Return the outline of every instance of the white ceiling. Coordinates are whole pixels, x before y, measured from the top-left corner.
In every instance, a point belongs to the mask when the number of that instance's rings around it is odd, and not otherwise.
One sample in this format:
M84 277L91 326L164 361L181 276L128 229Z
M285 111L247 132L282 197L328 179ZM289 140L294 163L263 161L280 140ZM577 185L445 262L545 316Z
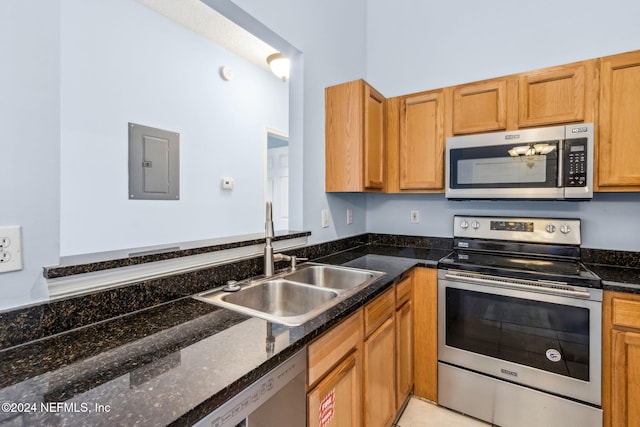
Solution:
M251 34L199 0L136 0L140 3L154 10L168 18L223 47L227 50L236 54L269 71L266 59L270 54L277 52L277 50Z

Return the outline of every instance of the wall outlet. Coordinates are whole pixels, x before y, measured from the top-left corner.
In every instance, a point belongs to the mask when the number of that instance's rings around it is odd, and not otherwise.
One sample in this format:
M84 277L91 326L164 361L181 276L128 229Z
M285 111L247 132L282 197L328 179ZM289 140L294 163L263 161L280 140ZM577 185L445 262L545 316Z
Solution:
M347 214L346 221L347 225L349 225L353 223L353 214L352 209L347 209Z
M322 216L322 227L325 228L329 227L329 212L327 209L323 209L321 214Z
M411 210L410 215L410 222L413 224L418 224L419 222L419 211L417 210Z
M3 227L0 227L0 272L5 272L22 270L22 251L21 230L21 226L7 226Z

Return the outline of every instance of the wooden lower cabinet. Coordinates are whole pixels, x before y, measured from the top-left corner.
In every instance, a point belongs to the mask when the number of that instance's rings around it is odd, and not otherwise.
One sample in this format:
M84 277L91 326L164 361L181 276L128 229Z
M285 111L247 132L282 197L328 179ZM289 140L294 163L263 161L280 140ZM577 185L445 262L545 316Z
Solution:
M437 365L437 268L416 268L413 273L414 358L414 394L437 403L437 378L438 374Z
M363 417L364 425L368 427L383 427L391 425L396 415L395 394L395 339L394 316L396 303L395 290L393 287L384 292L364 307L364 323L365 339L363 345Z
M383 427L390 426L396 416L395 393L395 382L394 343L395 339L393 314L364 342L363 351L364 355L363 374L364 384L363 388L364 396L364 425L370 427Z
M308 426L345 427L363 426L372 427L388 427L393 423L399 409L411 392L414 382L414 362L415 352L414 331L416 327L413 316L415 295L426 299L428 294L413 291L415 283L421 283L436 275L436 269L418 268L349 317L311 343L308 350L307 402ZM431 388L436 387L437 378L431 377L427 382ZM425 397L435 401L437 396L427 393ZM426 284L423 288L428 289L431 284Z
M640 295L611 292L605 292L603 308L603 399L604 427L640 426Z
M412 303L411 297L412 291L412 277L409 276L396 285L396 299L397 303L396 307L395 320L396 348L396 408L399 409L411 392L413 385L413 326Z
M308 419L307 426L312 427L323 425L335 427L340 426L361 426L361 397L358 352L354 351L349 355L330 372L307 396Z
M329 427L343 427L361 425L362 409L362 368L363 310L360 309L349 317L311 343L308 349L307 408L307 425L310 427L323 425Z

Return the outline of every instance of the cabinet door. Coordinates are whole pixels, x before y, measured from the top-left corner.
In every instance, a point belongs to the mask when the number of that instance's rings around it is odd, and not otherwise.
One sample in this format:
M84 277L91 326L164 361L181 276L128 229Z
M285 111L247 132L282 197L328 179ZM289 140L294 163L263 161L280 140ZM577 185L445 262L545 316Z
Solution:
M591 103L595 62L591 61L545 69L530 73L524 73L519 76L519 91L518 95L519 127L525 127L587 121L593 121Z
M640 51L602 58L600 80L600 105L597 160L596 190L601 191L640 191L640 168L637 163L640 156L640 90Z
M362 166L363 162L362 131L363 112L362 107L362 85L360 80L325 88L325 160L326 164L325 185L327 192L336 191L362 191Z
M413 305L414 327L414 374L415 386L414 393L418 396L437 402L437 321L437 270L433 268L418 268L414 270L413 283Z
M392 316L386 322L370 335L363 345L364 361L364 383L363 387L364 393L364 425L368 427L378 426L383 427L391 425L396 414L394 378L395 374L394 353L394 322Z
M361 416L362 408L361 404L360 379L358 372L358 351L352 353L332 370L307 396L307 411L308 415L307 426L311 427L323 425L329 427L349 427L361 425Z
M413 331L412 304L410 300L402 305L396 312L395 320L396 324L396 406L399 409L411 391L413 384Z
M384 97L362 80L358 80L334 86L325 89L325 188L327 192L358 192L366 190L380 191L384 189L385 167L385 129Z
M613 350L613 358L611 386L612 395L611 402L611 426L640 426L640 333L614 330L612 334Z
M400 190L435 190L441 192L443 188L444 168L444 114L443 91L436 91L402 97L400 116L399 161Z
M363 339L363 319L362 310L359 310L348 318L312 342L308 348L308 380L307 384L311 387L331 370L338 361L356 349L360 347Z
M458 86L453 89L453 134L461 134L505 130L507 126L507 79L500 79Z
M385 120L384 109L384 97L374 89L365 84L364 89L364 161L364 189L381 190L384 188L385 175L385 137L384 124Z

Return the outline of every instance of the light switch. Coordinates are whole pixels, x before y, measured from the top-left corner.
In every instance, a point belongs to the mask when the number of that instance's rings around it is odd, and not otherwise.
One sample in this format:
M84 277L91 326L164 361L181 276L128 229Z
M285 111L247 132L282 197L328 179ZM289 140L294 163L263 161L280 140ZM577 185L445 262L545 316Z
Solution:
M327 209L323 209L321 213L322 219L322 227L325 228L329 227L329 212Z

